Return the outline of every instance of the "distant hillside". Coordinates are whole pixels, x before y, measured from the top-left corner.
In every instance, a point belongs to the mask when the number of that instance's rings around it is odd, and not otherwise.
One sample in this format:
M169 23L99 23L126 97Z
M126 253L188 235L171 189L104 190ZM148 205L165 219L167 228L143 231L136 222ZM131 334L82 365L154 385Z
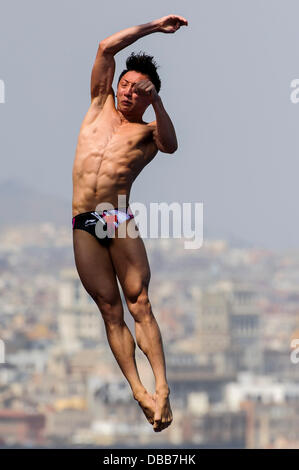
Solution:
M71 223L72 211L71 203L62 199L62 198L40 192L40 191L31 187L20 181L12 179L8 179L0 182L0 226L15 224L26 224L32 222L36 223L49 221L55 224L61 225Z
M49 221L57 225L71 224L72 210L71 203L59 197L43 193L39 190L31 187L24 183L14 179L8 179L0 182L0 226L16 224L26 224L32 222L37 223ZM204 238L222 238L228 240L232 246L240 248L248 248L253 246L253 244L231 233L225 233L221 227L218 229L204 227ZM192 227L194 223L192 219Z

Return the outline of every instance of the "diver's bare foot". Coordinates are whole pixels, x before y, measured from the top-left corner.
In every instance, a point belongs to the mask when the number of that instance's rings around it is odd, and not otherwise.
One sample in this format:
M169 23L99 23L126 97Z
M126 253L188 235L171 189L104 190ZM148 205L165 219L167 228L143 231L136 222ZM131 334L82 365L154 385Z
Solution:
M158 390L154 393L153 398L155 399L156 405L154 417L154 424L153 428L155 432L159 432L169 426L173 420L172 412L169 401L169 393L170 393L168 388L165 388Z
M155 401L152 394L149 393L145 390L134 395L134 398L138 403L142 409L146 417L150 424L154 424L155 405Z

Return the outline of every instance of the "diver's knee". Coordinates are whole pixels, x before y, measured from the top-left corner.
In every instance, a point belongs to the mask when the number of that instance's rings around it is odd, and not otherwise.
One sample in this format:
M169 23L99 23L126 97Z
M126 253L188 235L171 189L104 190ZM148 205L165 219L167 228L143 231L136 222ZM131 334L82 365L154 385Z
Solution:
M150 301L147 292L143 291L136 297L127 300L127 303L129 311L133 317L135 321L139 322L144 321L151 318L152 316L152 310Z
M105 323L112 324L123 323L123 307L121 302L119 299L117 300L102 295L98 293L90 294L93 299L97 305L105 322Z

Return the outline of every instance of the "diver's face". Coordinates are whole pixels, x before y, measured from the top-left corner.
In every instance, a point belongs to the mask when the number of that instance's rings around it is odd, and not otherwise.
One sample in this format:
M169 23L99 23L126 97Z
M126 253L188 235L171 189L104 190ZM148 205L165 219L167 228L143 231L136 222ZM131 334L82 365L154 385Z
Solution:
M150 102L148 96L143 96L137 93L134 89L134 85L138 82L145 79L150 79L147 75L134 71L129 71L122 77L118 85L117 94L117 99L118 107L121 111L129 113L139 111L144 111Z

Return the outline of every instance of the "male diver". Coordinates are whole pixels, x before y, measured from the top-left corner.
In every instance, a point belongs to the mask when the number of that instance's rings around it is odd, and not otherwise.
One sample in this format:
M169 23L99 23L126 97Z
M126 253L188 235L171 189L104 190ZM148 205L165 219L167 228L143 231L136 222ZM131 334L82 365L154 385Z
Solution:
M132 183L145 166L153 159L159 150L167 154L173 154L178 147L175 129L163 105L159 92L161 84L153 57L142 53L130 55L125 63L127 67L120 75L117 88L117 108L115 104L115 96L112 86L115 69L114 55L142 37L156 32L173 33L189 23L183 16L169 15L145 24L124 29L102 40L99 44L91 76L91 103L80 129L72 173L73 185L72 218L74 255L76 267L83 286L96 303L102 315L109 344L118 363L131 388L134 398L141 407L147 419L153 426L154 432L159 432L171 424L173 418L169 400L170 389L167 382L165 360L160 330L151 308L148 292L150 277L150 268L142 237L117 237L118 225L133 222L134 216L129 207L129 200ZM135 358L135 341L124 320L123 309L117 278L121 286L129 310L135 321L136 342L150 362L155 378L155 394L150 394L143 385L138 374ZM145 123L142 116L149 105L153 105L156 121ZM125 204L118 205L119 195Z

